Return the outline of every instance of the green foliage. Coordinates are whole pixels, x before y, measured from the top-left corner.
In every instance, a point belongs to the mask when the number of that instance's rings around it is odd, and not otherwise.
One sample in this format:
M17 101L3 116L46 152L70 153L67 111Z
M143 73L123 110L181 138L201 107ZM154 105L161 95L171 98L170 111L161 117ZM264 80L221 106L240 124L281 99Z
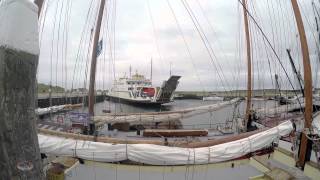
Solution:
M45 84L39 83L38 84L38 93L49 93L49 90L50 86ZM52 86L52 92L55 93L62 93L64 92L64 88L57 86Z

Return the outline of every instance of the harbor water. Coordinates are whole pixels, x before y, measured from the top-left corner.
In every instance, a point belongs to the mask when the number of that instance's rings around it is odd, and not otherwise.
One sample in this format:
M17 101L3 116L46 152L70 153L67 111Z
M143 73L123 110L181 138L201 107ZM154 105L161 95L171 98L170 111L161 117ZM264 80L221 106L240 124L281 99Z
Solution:
M95 103L95 115L107 115L103 111L107 110L115 114L137 113L152 112L168 111L181 110L188 108L203 106L218 103L222 101L206 101L190 99L186 99L184 100L176 100L173 102L165 104L159 107L145 107L137 106L110 101L106 101L99 103ZM224 125L227 121L231 121L238 117L243 116L245 111L246 105L246 101L241 101L240 103L232 105L225 107L213 112L209 112L197 115L187 118L182 118L181 123L184 129L206 129L215 128L220 125ZM88 113L88 107L82 107L69 112L64 112L56 114L49 115L38 122L45 121L51 121L54 123L58 122L62 118L64 119L63 123L67 124L71 122L68 121L68 113ZM257 99L253 101L253 108L255 109L278 106L277 102L270 100Z

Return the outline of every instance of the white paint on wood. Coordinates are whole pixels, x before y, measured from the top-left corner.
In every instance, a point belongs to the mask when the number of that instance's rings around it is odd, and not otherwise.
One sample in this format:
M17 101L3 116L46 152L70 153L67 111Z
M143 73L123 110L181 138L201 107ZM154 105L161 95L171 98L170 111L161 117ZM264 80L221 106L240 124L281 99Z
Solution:
M28 0L5 0L0 2L0 47L2 46L4 47L37 55L39 54L38 33L38 16L37 11L38 13L38 8L35 4Z

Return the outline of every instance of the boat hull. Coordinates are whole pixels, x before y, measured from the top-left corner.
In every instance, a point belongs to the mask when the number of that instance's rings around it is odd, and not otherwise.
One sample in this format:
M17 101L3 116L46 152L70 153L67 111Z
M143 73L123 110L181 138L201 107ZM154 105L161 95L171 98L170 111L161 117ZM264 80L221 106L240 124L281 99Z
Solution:
M166 103L170 103L172 101L156 101L156 102L148 100L142 101L144 100L138 100L123 98L119 97L109 96L108 95L106 96L110 101L117 102L127 104L133 105L146 107L150 107L161 106L161 105Z

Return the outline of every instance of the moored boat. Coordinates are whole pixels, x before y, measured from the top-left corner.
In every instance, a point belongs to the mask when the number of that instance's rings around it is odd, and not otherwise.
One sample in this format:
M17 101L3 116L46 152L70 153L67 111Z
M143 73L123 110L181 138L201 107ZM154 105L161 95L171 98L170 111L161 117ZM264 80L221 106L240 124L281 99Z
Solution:
M173 96L179 82L180 76L173 75L167 80L162 83L161 87L152 86L152 81L144 76L140 74L136 73L130 77L123 77L115 80L113 86L107 95L111 100L121 101L120 102L133 104L138 105L160 105L166 103L173 102Z

